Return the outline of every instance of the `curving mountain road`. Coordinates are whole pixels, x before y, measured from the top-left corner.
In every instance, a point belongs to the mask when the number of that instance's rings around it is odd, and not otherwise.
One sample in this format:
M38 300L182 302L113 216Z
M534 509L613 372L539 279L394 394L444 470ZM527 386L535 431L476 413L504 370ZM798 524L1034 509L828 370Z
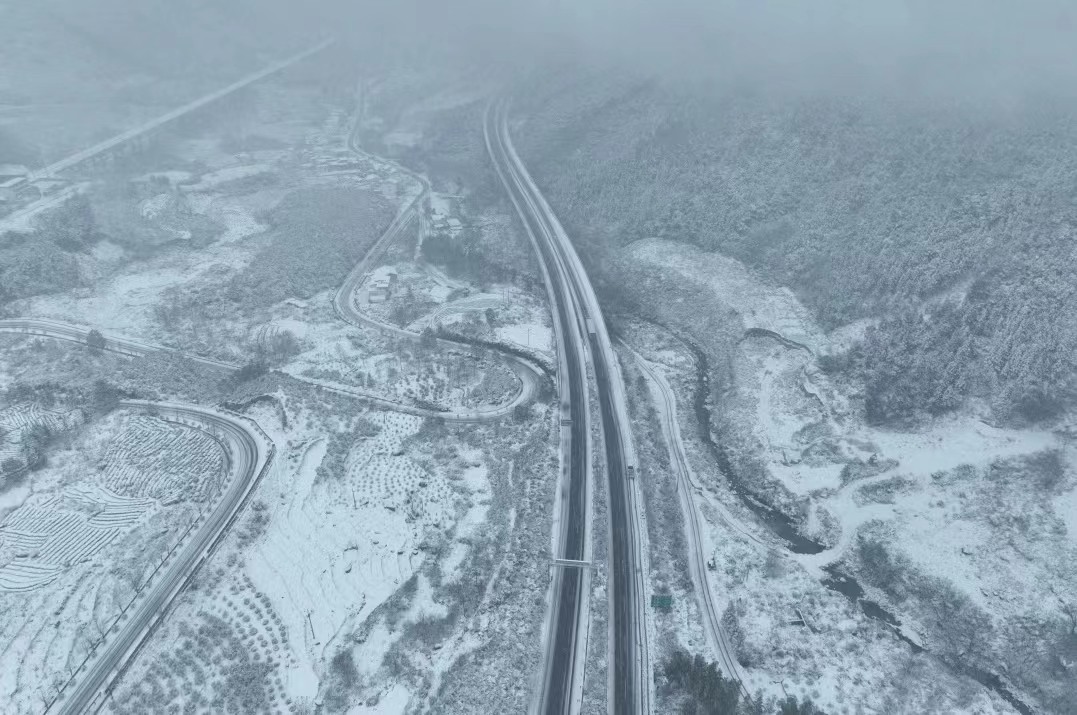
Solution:
M48 709L71 715L96 709L107 688L144 643L158 621L219 543L255 485L270 465L274 452L273 443L253 422L239 416L188 405L125 401L122 406L149 409L165 419L202 430L217 440L225 451L232 480L208 516L200 517L199 524L185 545L169 557L171 564L151 578L149 587L125 615L124 623L113 626L99 647L104 649L85 663L71 678L77 682L64 690Z
M420 334L377 319L358 309L359 292L365 278L391 245L416 221L422 222L421 207L431 190L429 181L423 176L397 163L369 154L360 147L358 139L358 117L347 139L348 150L371 161L385 164L417 181L422 189L398 214L362 259L351 270L333 296L332 305L338 317L356 327L370 327L396 337L414 341L422 339ZM526 358L491 347L520 380L521 389L509 403L466 411L439 413L419 408L406 411L427 416L439 416L456 421L477 421L500 418L511 414L516 406L531 401L542 379L540 367ZM445 348L458 348L462 346L470 350L474 346L465 340L439 337L436 344Z
M484 128L488 152L538 254L555 312L562 387L567 385L560 393L571 415L567 522L562 525L561 558L577 559L584 542L589 545L588 503L590 471L586 366L590 363L599 404L609 495L610 560L609 587L610 613L609 710L618 713L650 712L651 682L645 614L642 606L645 595L643 553L636 488L631 478L635 460L620 370L596 295L573 245L512 146L505 103L498 103L486 112ZM588 572L575 569L555 581L556 598L552 614L544 682L537 708L546 713L578 713L582 677L578 670L583 659L577 649L588 623L579 616L588 596L581 576Z
M296 380L328 391L363 400L389 410L425 417L434 417L457 422L477 422L500 419L510 414L517 405L529 402L537 390L540 380L538 370L525 360L519 358L515 371L521 380L521 387L511 400L499 405L486 406L468 410L442 411L416 407L377 396L360 388L330 384L308 378L292 376ZM45 337L86 345L91 328L49 319L18 318L0 320L0 333L7 333ZM239 369L239 365L225 362L112 334L102 334L104 338L103 350L136 358L157 352L175 355L205 365L231 371Z

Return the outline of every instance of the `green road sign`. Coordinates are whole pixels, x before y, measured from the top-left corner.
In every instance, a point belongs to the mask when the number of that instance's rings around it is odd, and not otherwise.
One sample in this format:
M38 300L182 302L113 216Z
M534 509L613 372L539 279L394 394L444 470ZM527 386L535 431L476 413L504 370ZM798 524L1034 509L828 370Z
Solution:
M668 594L659 594L657 595L652 595L651 600L651 607L659 609L671 609L673 602L673 596Z

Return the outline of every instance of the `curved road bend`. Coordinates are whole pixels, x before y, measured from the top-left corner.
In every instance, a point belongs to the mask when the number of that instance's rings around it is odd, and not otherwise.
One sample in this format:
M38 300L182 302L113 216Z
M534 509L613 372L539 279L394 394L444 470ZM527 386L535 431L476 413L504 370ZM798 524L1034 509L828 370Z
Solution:
M612 643L608 706L611 712L649 712L651 683L645 615L642 606L645 590L637 497L634 486L629 480L628 468L634 461L630 429L625 406L624 385L597 299L575 250L549 205L545 201L515 151L509 135L506 109L503 102L485 115L485 130L489 154L537 249L545 271L555 277L552 286L559 286L558 305L572 313L571 319L563 314L560 322L577 326L574 340L565 340L565 350L583 365L589 348L600 406L610 498L610 632ZM566 647L559 642L552 665L555 674L570 666L557 660ZM554 693L547 689L546 712L565 712L571 710L555 708ZM568 629L566 617L559 611L556 632ZM577 435L577 441L587 441L586 431ZM570 514L580 513L582 507L576 507ZM582 410L578 399L573 404Z
M273 443L254 423L239 416L187 405L126 401L122 405L127 407L153 409L165 419L203 430L219 442L224 449L232 479L217 504L181 549L169 557L171 565L156 576L157 582L153 583L126 615L126 621L110 630L102 652L91 662L86 663L73 675L79 680L52 705L63 715L81 713L97 709L105 690L144 643L157 622L219 543L257 482L269 466L274 453Z
M391 245L415 222L422 223L421 207L431 190L429 181L423 176L399 164L368 153L359 146L358 137L359 122L357 120L347 139L348 150L371 161L384 164L416 180L422 187L422 191L402 209L362 259L352 268L334 295L332 301L334 310L339 318L356 327L368 326L399 338L416 341L422 338L420 334L374 318L358 309L359 292L365 278ZM412 413L427 416L440 416L458 421L476 421L499 418L510 414L517 405L529 402L537 390L541 379L541 369L531 361L511 353L488 347L499 356L520 380L521 388L515 397L507 404L477 410L443 413L415 408ZM474 347L466 341L438 337L436 342L443 347Z

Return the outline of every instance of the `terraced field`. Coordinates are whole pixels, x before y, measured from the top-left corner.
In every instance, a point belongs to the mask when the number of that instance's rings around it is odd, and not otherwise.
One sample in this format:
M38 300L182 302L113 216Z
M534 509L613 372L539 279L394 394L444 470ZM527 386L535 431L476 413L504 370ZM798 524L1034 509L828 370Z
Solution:
M29 487L4 503L8 508L0 512L0 608L6 615L0 623L0 699L5 713L40 712L59 684L77 669L106 631L115 623L165 555L179 542L224 475L224 454L217 442L206 434L152 417L119 412L74 431L75 416L26 404L0 411L0 423L15 433L43 423L64 434L69 445L50 450L47 466L26 476Z
M0 410L0 462L6 459L19 456L19 443L23 434L32 427L42 426L54 433L61 433L79 424L82 418L81 413L75 410L56 410L46 409L35 403L21 403Z
M224 465L222 452L218 449L205 449L207 436L194 430L165 423L153 418L135 417L129 422L125 439L114 441L105 455L103 484L120 495L138 498L149 498L167 504L183 499L201 503L209 498L213 490L220 488Z
M417 526L440 526L442 520L452 513L453 491L445 479L432 475L410 458L401 453L403 440L412 434L416 418L390 413L376 413L372 420L383 428L376 437L356 444L349 456L348 481L363 506L370 504L379 505L391 513L402 511L408 522Z
M135 661L106 712L122 715L171 708L178 712L307 712L317 698L326 665L363 620L415 574L426 556L422 551L453 523L463 496L454 480L432 473L408 455L408 443L423 426L424 419L392 412L372 412L364 416L371 424L345 448L348 453L327 472L317 470L326 456L328 439L295 443L291 451L270 470L251 507L198 582L198 597L181 601L150 646L151 652ZM380 656L369 666L377 668Z

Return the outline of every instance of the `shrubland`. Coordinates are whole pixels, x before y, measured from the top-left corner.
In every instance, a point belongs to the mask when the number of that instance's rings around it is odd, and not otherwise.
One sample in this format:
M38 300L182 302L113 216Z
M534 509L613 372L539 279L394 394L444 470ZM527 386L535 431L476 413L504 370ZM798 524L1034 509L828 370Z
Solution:
M725 675L716 663L708 661L698 654L692 655L682 650L676 650L661 665L657 676L659 697L666 701L669 710L691 715L735 715L739 713L758 715L773 713L780 715L826 715L809 699L799 700L794 696L789 696L781 700L765 699L761 696L750 699L743 698L741 690L736 680Z
M363 256L391 219L390 207L370 193L349 186L303 188L289 193L264 219L270 226L264 246L247 266L227 280L206 286L196 293L170 290L169 307L173 314L210 320L233 320L238 309L263 309L289 298L309 298L321 291L336 287Z
M83 280L78 254L84 253L101 238L92 206L86 196L77 196L57 209L44 215L33 233L8 232L0 236L0 305L8 301L49 293L63 291L81 284Z

